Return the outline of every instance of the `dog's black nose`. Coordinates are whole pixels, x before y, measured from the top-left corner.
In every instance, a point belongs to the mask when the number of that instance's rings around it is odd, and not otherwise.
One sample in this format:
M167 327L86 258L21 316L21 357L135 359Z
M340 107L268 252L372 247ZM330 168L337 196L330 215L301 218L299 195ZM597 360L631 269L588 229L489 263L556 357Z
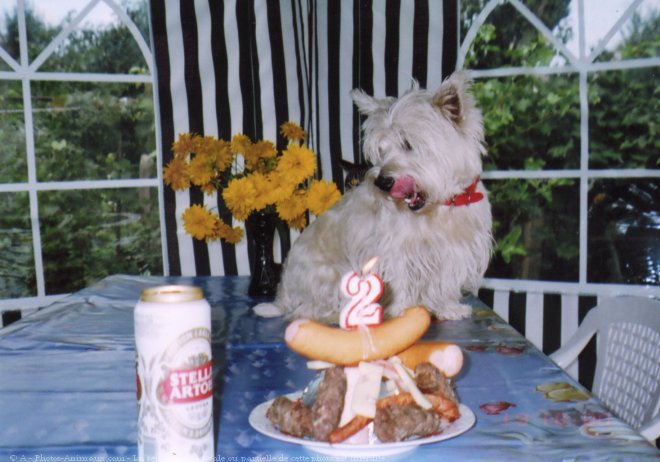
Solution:
M395 182L394 178L390 177L384 176L379 175L374 181L374 185L380 189L385 192L389 192L392 188Z

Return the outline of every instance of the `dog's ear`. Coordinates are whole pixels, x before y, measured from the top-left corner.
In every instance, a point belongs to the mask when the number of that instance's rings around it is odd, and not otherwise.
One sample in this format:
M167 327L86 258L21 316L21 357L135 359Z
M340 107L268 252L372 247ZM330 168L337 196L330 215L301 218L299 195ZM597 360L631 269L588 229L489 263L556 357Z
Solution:
M359 111L365 115L370 115L378 111L387 109L391 104L391 98L383 99L378 99L371 96L359 89L355 89L351 91L351 96Z
M441 86L432 98L432 102L443 114L448 119L459 127L465 119L465 109L464 104L468 84L464 74L459 72L454 74L444 81Z

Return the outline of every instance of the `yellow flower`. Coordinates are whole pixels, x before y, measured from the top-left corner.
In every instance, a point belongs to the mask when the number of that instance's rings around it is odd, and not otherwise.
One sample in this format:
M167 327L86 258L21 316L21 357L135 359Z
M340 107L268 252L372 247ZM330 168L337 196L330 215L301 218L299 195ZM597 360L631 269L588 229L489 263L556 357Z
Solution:
M230 145L228 142L221 140L217 140L221 142L216 144L213 155L214 159L215 169L219 172L223 172L230 166L233 159L233 155L230 149Z
M273 188L268 178L264 175L260 173L254 173L247 177L255 191L255 196L253 202L254 210L257 211L261 210L269 204L274 202L273 197Z
M277 202L276 209L279 216L284 220L288 222L297 218L306 211L306 195L304 190L300 191L296 191L290 196L285 198L281 201Z
M195 239L208 241L212 235L219 219L217 215L209 211L205 206L195 204L185 210L182 216L185 230L188 234L192 235Z
M216 187L213 183L209 182L200 186L200 188L204 194L209 195L209 196L215 194L217 191Z
M254 202L256 195L256 191L252 183L248 177L236 179L229 182L228 186L222 191L222 196L227 206L235 218L239 220L244 221L254 209Z
M241 240L243 236L243 231L240 227L236 227L232 228L221 220L218 221L214 230L212 239L222 239L231 244L235 244Z
M253 212L274 207L281 219L285 220L292 229L303 229L307 224L309 213L319 215L336 203L342 195L333 183L314 180L318 160L312 150L302 144L306 137L305 131L296 122L286 122L280 126L281 133L290 143L281 154L272 141L266 140L253 141L244 133L237 133L229 141L213 137L184 133L172 144L173 158L163 170L164 182L174 190L179 190L197 186L207 195L221 191L224 202L235 219L245 221ZM183 214L184 230L196 239L207 241L221 239L231 243L239 242L243 236L243 229L226 223L215 213L200 205L192 205Z
M282 124L280 128L281 133L284 137L290 141L297 141L301 142L305 140L306 134L304 130L299 125L294 122L289 121Z
M215 173L213 169L214 159L212 159L206 154L196 154L191 160L189 164L189 172L192 183L198 186L204 185L210 182Z
M232 137L231 144L231 151L236 154L244 154L247 150L252 144L250 138L246 135L242 133L237 133Z
M178 138L172 145L172 151L175 157L179 157L183 158L187 157L190 153L195 152L195 147L198 136L193 134L187 133L179 134Z
M308 148L304 146L294 145L289 145L280 158L276 170L279 174L285 176L286 180L296 184L300 183L309 177L313 175L316 170L316 158L313 152Z
M291 220L286 221L289 227L296 230L301 231L307 226L307 219L306 214L303 213L297 217Z
M188 165L182 157L174 157L164 169L163 176L164 183L168 185L175 191L185 189L190 187L190 179L188 169Z
M234 227L227 230L227 232L224 238L227 243L234 244L240 242L243 236L243 232L242 228L238 227Z
M318 216L330 208L341 198L341 194L335 183L322 180L314 180L309 187L307 198L307 206L311 213Z
M287 180L287 176L283 175L276 171L272 171L266 176L270 189L268 196L268 203L274 203L283 201L286 198L292 195L298 184Z
M212 136L207 136L203 137L197 137L195 144L195 153L199 156L203 156L211 162L213 168L214 168L221 172L231 163L232 158L232 154L230 151L230 143L224 140L218 139Z
M277 150L275 146L272 141L266 140L261 140L253 145L253 149L258 157L264 159L269 159L275 157L277 154Z
M262 171L266 170L267 160L276 157L277 151L273 143L267 140L262 140L248 147L243 154L246 162L246 166L248 170L257 170ZM260 166L265 167L260 169Z

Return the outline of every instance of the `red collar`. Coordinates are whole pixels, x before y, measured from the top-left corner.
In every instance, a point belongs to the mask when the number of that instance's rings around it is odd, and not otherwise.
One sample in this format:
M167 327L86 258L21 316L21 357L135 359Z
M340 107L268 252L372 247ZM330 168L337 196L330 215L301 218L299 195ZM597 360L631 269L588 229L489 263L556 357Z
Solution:
M480 181L480 177L477 177L472 184L471 184L461 193L446 201L443 205L452 206L459 206L468 205L479 201L483 199L484 194L476 191L477 185Z

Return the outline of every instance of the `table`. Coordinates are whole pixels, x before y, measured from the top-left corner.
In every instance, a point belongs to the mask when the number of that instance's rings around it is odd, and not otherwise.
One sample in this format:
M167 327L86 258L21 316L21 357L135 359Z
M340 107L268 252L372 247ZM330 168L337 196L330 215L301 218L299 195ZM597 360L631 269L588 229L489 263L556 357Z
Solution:
M286 461L310 462L353 460L314 453L298 445L276 441L254 431L248 424L248 414L256 405L278 395L302 389L314 374L305 368L305 360L287 349L282 339L286 322L281 318L265 319L254 316L250 308L259 300L247 297L248 277L141 277L116 275L69 296L0 331L0 461L46 461L67 460L137 461L133 309L142 289L166 283L201 285L212 307L212 319L215 386L216 462L263 462ZM571 461L586 460L657 460L660 453L626 425L610 414L604 406L476 298L468 300L475 308L472 319L433 323L426 336L457 342L466 352L466 366L455 382L460 400L477 414L475 427L459 437L420 447L405 455L365 459L382 461L495 460Z

